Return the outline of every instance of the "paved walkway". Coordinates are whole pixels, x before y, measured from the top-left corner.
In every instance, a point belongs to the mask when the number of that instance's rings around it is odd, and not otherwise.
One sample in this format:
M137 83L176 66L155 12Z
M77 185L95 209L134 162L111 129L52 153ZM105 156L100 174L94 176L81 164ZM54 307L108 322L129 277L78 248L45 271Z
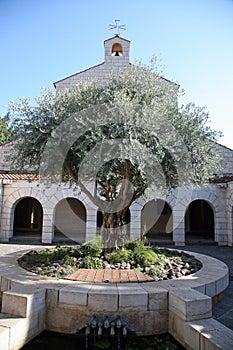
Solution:
M213 308L213 318L217 320L223 324L227 327L233 330L233 247L223 247L206 245L200 246L193 245L191 246L179 247L175 247L176 248L188 251L198 252L199 253L208 255L216 258L224 262L228 266L229 270L230 283L224 294L222 298ZM171 248L174 248L172 245Z

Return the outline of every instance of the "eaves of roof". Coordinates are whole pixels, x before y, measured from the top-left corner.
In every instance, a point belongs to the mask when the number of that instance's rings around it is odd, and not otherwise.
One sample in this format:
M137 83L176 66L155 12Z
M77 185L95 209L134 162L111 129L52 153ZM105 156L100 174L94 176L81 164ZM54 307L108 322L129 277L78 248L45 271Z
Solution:
M88 68L84 70L73 74L67 77L61 79L53 83L53 84L56 89L56 84L60 82L64 81L72 77L76 76L80 74L88 71L94 68L98 67L105 64L104 63L104 62L101 63L96 65Z

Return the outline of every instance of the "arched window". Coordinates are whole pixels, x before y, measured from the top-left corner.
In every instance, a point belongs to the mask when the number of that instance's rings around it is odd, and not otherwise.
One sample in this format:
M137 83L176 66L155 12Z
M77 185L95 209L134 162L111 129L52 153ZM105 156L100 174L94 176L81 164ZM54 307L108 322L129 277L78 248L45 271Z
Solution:
M119 43L115 43L112 47L112 56L122 56L123 52L122 45Z

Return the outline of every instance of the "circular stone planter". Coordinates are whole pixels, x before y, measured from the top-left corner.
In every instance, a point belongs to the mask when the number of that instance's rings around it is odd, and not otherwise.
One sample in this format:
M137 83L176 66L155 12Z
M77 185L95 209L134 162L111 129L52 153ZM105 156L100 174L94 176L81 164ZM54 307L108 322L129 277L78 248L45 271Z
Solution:
M153 282L117 283L96 283L64 280L40 276L29 272L18 266L16 258L33 249L41 249L41 247L33 246L0 245L0 267L2 302L2 312L27 318L39 313L43 314L44 325L39 327L40 331L44 329L59 332L72 334L84 327L86 322L91 320L95 313L101 320L107 315L110 319L120 315L122 320L126 322L129 329L139 335L163 334L168 331L174 336L179 331L175 328L182 323L209 318L212 316L212 298L223 292L228 285L228 268L223 262L211 257L192 252L186 252L192 255L202 263L202 268L193 274L176 279ZM185 343L178 335L179 341Z

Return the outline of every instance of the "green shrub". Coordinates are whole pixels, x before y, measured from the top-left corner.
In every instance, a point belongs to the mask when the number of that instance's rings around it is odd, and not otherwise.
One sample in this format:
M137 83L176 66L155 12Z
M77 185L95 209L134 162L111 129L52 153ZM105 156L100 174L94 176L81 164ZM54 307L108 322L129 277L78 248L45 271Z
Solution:
M72 256L66 255L63 260L63 265L68 265L72 267L76 267L78 266L77 262L77 258Z
M135 262L142 266L154 265L157 260L157 256L155 252L152 249L144 247L139 246L134 249L134 258Z
M144 248L145 248L145 245L147 245L147 242L145 238L140 239L142 240L130 240L126 241L126 242L124 246L125 249L128 249L133 251L139 247Z
M114 251L105 255L106 260L110 263L112 264L114 263L123 262L121 261L127 262L132 259L133 255L132 251L126 249L122 249L120 250Z
M41 254L41 256L44 256L47 260L52 261L56 261L64 259L67 256L72 256L79 257L80 255L79 251L77 247L69 247L60 246L43 251L42 251L37 254Z
M79 247L81 253L85 256L98 257L101 255L103 248L102 239L101 235L97 236L92 240L89 241L82 244L81 243L80 249Z
M134 251L134 249L135 249L140 245L140 241L136 240L130 240L126 241L126 242L124 246L125 249L129 250Z
M88 269L102 269L103 267L103 263L101 259L97 257L85 256L82 260L82 262L80 267Z

